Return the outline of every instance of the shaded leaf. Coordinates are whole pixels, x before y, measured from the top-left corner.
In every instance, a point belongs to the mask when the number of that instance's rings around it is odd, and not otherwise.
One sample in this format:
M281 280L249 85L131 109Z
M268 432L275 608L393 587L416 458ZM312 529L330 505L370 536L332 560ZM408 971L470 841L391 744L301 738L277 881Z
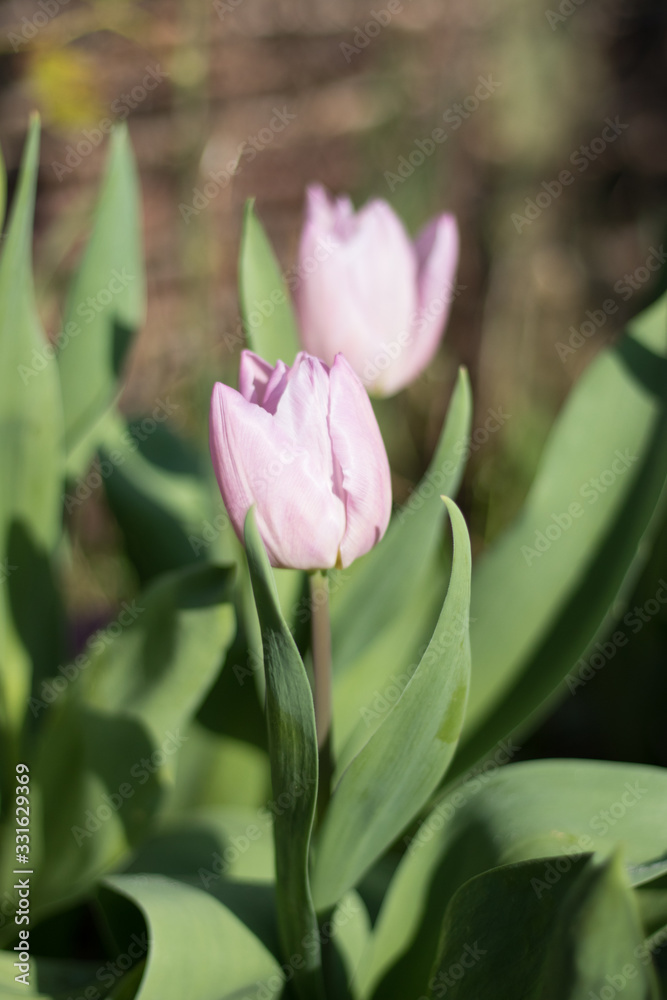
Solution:
M475 666L466 729L453 771L459 773L475 762L501 737L517 729L544 702L591 645L608 628L616 609L627 595L646 556L667 497L667 295L633 322L630 333L613 349L601 352L575 387L552 431L538 472L520 517L476 563L473 581L471 641Z
M447 903L464 881L488 869L541 857L564 855L565 866L586 852L609 851L618 843L624 846L630 880L638 886L648 877L646 862L665 857L664 829L667 822L667 773L659 768L592 761L551 760L521 763L474 772L465 783L445 794L413 837L387 893L374 932L373 943L360 972L365 997L375 989L377 997L392 997L396 989L411 992L424 989L423 972L431 967L437 947L440 922ZM511 756L512 746L507 744L498 754L498 763L503 763Z
M251 508L245 522L245 538L249 570L261 629L266 680L266 708L273 797L280 807L275 816L276 892L279 923L285 955L302 955L306 966L295 974L295 985L305 998L320 994L322 990L320 946L309 881L309 848L317 794L318 772L317 742L312 694L303 663L281 612L277 590L266 553L255 523L254 513Z

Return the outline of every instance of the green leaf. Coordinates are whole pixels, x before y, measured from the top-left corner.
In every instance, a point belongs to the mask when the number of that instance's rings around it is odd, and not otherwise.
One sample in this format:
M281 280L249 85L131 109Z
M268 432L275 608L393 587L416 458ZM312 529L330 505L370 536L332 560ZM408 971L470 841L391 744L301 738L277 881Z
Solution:
M119 394L118 375L131 340L143 322L145 311L145 280L141 231L141 209L138 179L127 128L123 125L116 128L111 138L108 163L95 215L93 230L82 261L70 287L62 327L63 341L57 356L63 390L67 446L69 454L78 446L72 471L80 472L87 464L96 446L96 425Z
M125 857L130 847L146 835L173 781L180 748L189 739L186 729L214 680L236 630L230 592L233 570L206 565L166 576L133 603L124 605L115 621L92 637L87 648L51 685L57 697L50 707L32 705L36 713L45 712L37 758L32 769L34 783L39 786L46 839L46 854L32 892L34 908L85 890L94 876Z
M139 907L146 921L150 944L144 973L135 1000L233 1000L261 989L266 1000L281 992L284 980L277 962L264 946L226 906L199 888L163 876L117 875L106 879L104 884L112 891L126 897Z
M434 997L446 995L454 1000L488 1000L518 996L530 1000L581 1000L621 994L631 1000L656 1000L658 994L649 961L644 961L643 935L638 917L636 902L625 880L623 869L617 856L600 860L579 858L563 874L555 873L548 883L543 880L549 859L495 869L466 882L452 899L443 921L441 950L429 985Z
M239 292L244 325L250 348L273 366L279 360L290 366L300 348L298 334L289 292L266 234L254 211L254 201L250 199L246 202L239 262Z
M357 971L371 937L371 921L364 902L358 893L350 891L341 900L333 914L332 920L335 930L334 940L344 968L347 988L354 998L359 997Z
M598 996L612 990L631 1000L659 1000L659 994L650 961L643 944L643 935L635 895L630 891L619 853L605 860L591 859L565 898L555 926L542 976L544 987L540 996L547 1000L577 1000L581 997Z
M396 989L416 995L424 988L423 977L432 964L437 946L440 922L446 903L466 879L499 866L552 855L567 855L566 863L587 852L608 852L618 844L624 845L630 880L637 885L659 875L660 867L646 864L665 857L664 829L667 825L667 771L659 768L591 761L539 761L503 766L514 748L509 744L499 750L496 764L472 774L467 781L445 795L416 832L390 886L375 927L373 943L360 972L364 996L390 997Z
M127 423L116 413L106 418L100 432L100 456L102 467L110 471L104 478L104 489L111 509L121 530L127 554L144 584L163 573L178 569L205 559L232 561L235 554L229 545L235 534L222 507L216 512L213 503L214 492L206 478L204 464L197 453L168 429L165 423L157 421L151 416ZM157 401L152 412L165 422L174 405L168 397ZM69 505L81 503L76 484L71 484ZM82 481L84 498L86 477Z
M410 499L393 518L386 536L367 556L332 577L332 646L335 669L334 689L335 741L343 764L351 759L372 733L373 697L393 683L402 663L406 665L431 635L442 605L448 581L439 551L446 514L440 495L455 497L464 471L472 416L472 399L467 371L461 367L436 451L426 473ZM363 707L371 710L360 717Z
M62 409L56 364L36 311L31 264L34 200L39 157L39 120L32 118L6 238L1 246L0 269L0 483L0 660L0 727L8 744L0 749L3 759L11 766L19 729L24 718L30 687L32 667L30 645L16 620L12 600L12 589L27 589L27 580L37 593L50 575L49 561L61 534L61 497L64 460L62 436ZM19 565L15 558L17 545L26 556ZM44 610L45 633L49 612ZM48 634L46 642L56 641ZM41 607L34 612L39 618Z
M446 499L454 541L452 571L447 595L433 637L413 676L374 734L344 772L332 796L319 837L313 877L313 893L318 911L332 906L356 882L422 808L443 777L454 752L463 721L469 681L470 664L468 625L471 568L469 539L463 518L453 501Z
M176 877L187 876L196 877L207 891L223 879L238 882L273 884L275 874L273 844L273 825L271 812L264 805L254 809L237 806L218 806L188 810L187 815L168 817L160 826L156 833L145 841L134 854L127 871L137 873L159 873Z
M442 941L437 961L428 980L429 996L446 996L454 1000L496 1000L500 997L520 997L524 1000L547 1000L543 991L543 972L551 930L569 890L586 868L586 858L580 858L573 862L572 867L543 892L540 888L547 859L494 869L468 881L457 892L447 908L442 925ZM422 971L425 989L429 968Z
M271 768L273 799L286 806L275 815L274 828L276 859L276 902L284 951L287 956L298 953L305 961L305 967L295 973L295 984L304 998L322 993L321 961L317 923L311 895L308 870L310 841L316 803L318 776L317 743L312 695L304 666L291 634L282 616L277 589L251 508L245 522L245 539L249 570L261 629L266 681L266 710ZM312 947L304 948L305 940L312 940Z
M463 772L505 734L515 731L540 706L613 620L613 611L628 594L649 549L667 494L667 295L640 317L617 347L601 352L575 387L552 431L537 475L519 518L476 563L473 586L471 641L475 663L466 728L454 769Z

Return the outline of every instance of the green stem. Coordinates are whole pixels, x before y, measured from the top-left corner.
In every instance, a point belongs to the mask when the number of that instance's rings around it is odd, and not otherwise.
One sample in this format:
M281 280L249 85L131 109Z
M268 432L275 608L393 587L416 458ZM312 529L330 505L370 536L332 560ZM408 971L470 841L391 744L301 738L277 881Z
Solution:
M312 654L314 682L314 703L319 759L319 776L317 810L318 820L322 818L330 797L332 773L331 738L332 710L332 670L328 578L324 572L317 571L310 574Z

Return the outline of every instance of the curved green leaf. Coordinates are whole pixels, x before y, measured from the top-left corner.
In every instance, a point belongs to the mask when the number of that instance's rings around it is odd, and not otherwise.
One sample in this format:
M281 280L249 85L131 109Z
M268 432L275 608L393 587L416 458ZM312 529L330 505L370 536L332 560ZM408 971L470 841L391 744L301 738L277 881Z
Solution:
M251 508L245 522L245 539L248 563L261 630L266 682L266 708L273 797L282 807L275 815L274 828L276 859L276 899L281 937L285 954L302 956L305 966L295 973L295 985L306 999L322 991L320 944L308 873L310 840L316 803L318 776L317 742L312 694L303 663L291 634L282 616L277 590L266 553Z
M577 1000L581 997L597 996L612 989L630 1000L659 1000L659 993L640 920L636 896L629 888L620 856L617 852L613 857L603 860L591 859L564 899L551 939L543 973L543 1000Z
M471 562L469 540L464 520L453 501L445 499L451 522L454 545L451 577L447 595L433 637L413 676L376 731L343 774L336 787L323 822L314 866L313 889L317 910L331 907L363 874L413 818L440 782L452 758L463 722L470 672L468 625Z
M143 913L149 934L149 949L143 976L135 1000L236 1000L261 988L267 1000L282 991L284 979L277 962L256 936L222 903L199 888L163 876L117 875L106 879L104 885L131 900Z
M48 835L45 839L46 855L33 888L32 902L35 908L84 890L94 876L125 857L130 846L145 836L173 780L180 749L189 738L186 729L215 678L235 632L235 618L231 600L232 570L208 565L165 576L136 601L125 603L115 621L91 637L87 649L44 690L43 701L33 701L31 708L43 723L33 774L34 784L40 788L41 812Z
M393 996L397 987L407 993L424 989L423 976L433 963L444 906L466 879L499 866L552 855L568 855L568 860L587 852L606 851L621 843L624 847L630 880L637 885L659 876L660 868L645 864L665 857L664 830L667 826L667 771L659 768L592 761L538 761L502 766L512 754L511 744L499 749L496 764L473 773L469 780L443 796L412 839L387 893L374 932L372 948L366 956L360 973L365 997L375 989L377 998Z
M143 322L145 311L145 280L141 231L141 209L138 179L127 128L121 124L112 134L106 171L95 214L93 229L83 259L69 289L61 333L62 341L57 357L63 392L67 447L70 454L76 449L71 472L80 472L87 464L96 446L96 425L119 393L118 375L131 340Z
M652 1000L657 996L650 965L641 961L643 937L633 896L624 880L622 867L616 858L601 860L580 858L548 885L541 878L548 859L495 869L477 877L462 886L451 901L444 919L440 955L429 984L433 996L447 995L455 1000L496 1000L500 996L520 996L526 1000L583 1000L588 997L613 996L618 992L635 1000Z
M280 359L288 365L292 364L300 346L290 295L274 254L263 227L254 211L254 199L246 202L239 262L239 289L241 306L246 334L250 348L273 366Z

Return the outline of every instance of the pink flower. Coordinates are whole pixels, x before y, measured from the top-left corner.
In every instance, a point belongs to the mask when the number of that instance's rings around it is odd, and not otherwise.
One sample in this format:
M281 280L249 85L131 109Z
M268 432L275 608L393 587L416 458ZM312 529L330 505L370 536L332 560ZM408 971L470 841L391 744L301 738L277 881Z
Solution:
M458 229L453 215L444 214L431 221L412 243L395 211L383 200L373 200L355 214L350 198L331 199L321 186L311 186L307 192L306 215L299 248L299 272L301 279L294 293L302 343L307 351L329 363L341 351L371 392L389 396L413 381L428 365L436 353L449 312L459 251Z
M250 351L242 352L238 391L218 382L213 389L210 414L210 445L213 464L222 497L237 535L242 541L245 518L250 507L255 504L257 525L273 566L309 570L346 566L371 549L382 537L391 518L391 489L389 465L381 435L365 389L342 355L337 355L331 367L301 352L290 369L280 360L274 368Z

